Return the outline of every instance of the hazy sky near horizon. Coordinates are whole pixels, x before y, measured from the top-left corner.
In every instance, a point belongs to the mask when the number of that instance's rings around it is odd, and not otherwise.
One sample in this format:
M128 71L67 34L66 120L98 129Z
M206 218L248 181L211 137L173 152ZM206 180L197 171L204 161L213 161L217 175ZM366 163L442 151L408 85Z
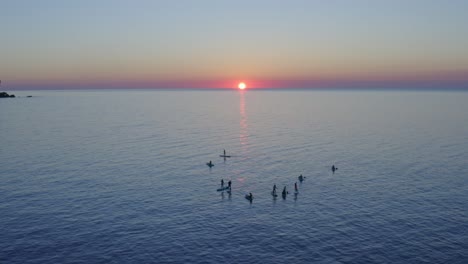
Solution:
M406 83L468 85L468 0L437 1L433 0L360 0L298 1L252 0L222 1L218 0L178 1L82 0L78 1L42 0L0 0L0 77L3 86L18 87L36 85L61 85L177 87L231 87L244 80L250 86L292 87L357 84L368 82L389 85Z

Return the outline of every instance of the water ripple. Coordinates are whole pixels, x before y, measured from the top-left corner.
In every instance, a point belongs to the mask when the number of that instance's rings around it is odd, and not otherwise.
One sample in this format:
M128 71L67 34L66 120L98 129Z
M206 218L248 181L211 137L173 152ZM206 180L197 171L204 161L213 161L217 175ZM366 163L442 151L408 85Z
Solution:
M173 92L157 91L120 92L43 92L38 100L0 104L0 134L9 141L0 148L1 169L0 174L0 263L19 263L275 263L465 263L468 258L466 247L468 224L466 204L468 198L466 125L466 94L449 96L442 100L430 93L393 95L390 103L385 93L249 92L241 95L234 92ZM291 192L299 174L306 176L305 182L299 183L299 195L273 199L269 192L275 182L280 190L285 186ZM445 105L447 113L427 116L428 107L421 96ZM233 181L232 193L216 192L221 179ZM224 148L233 156L225 161L219 157ZM248 192L254 193L254 203L249 203L243 196ZM210 170L205 164L210 159L216 164ZM334 174L329 169L334 163L340 168Z

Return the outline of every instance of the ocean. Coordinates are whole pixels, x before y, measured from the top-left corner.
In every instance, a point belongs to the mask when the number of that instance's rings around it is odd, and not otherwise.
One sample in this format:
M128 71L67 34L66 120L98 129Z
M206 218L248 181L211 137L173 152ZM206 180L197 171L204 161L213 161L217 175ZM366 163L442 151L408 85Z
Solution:
M468 92L418 91L299 91L127 90L15 91L16 98L0 98L0 263L468 263ZM289 195L274 198L270 193L275 183L279 194L286 185ZM218 192L222 178L225 183L232 180L232 192ZM253 193L253 202L244 199L246 193ZM224 149L231 158L220 158ZM299 192L294 195L294 185L297 181ZM300 174L306 177L302 183L297 180ZM211 160L215 166L210 168L205 164ZM332 173L332 164L339 169Z

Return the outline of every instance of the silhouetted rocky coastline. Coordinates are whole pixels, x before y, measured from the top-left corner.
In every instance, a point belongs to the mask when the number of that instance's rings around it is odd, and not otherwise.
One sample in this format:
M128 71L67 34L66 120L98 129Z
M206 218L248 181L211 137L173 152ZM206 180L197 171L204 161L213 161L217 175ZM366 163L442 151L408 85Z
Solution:
M4 92L0 92L0 98L13 98L16 96L12 94L10 96L8 93Z

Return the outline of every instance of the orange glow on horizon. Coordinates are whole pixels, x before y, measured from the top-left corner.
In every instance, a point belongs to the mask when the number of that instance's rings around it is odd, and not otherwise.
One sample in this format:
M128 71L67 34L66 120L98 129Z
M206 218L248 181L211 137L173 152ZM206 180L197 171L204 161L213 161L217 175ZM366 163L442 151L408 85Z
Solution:
M242 90L244 90L246 88L246 84L244 82L240 82L238 85L238 88Z

